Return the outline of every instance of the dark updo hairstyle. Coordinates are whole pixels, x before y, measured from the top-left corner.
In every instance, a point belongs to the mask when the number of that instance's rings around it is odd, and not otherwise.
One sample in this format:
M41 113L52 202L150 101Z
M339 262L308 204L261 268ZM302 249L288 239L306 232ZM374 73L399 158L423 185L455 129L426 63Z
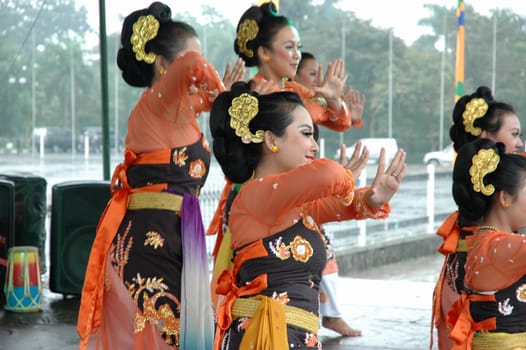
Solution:
M470 95L465 95L456 102L452 115L453 119L453 123L450 129L450 137L453 143L454 149L458 152L461 147L465 144L479 138L466 131L463 122L463 114L466 108L466 104L475 98L483 98L488 105L488 109L485 115L475 120L472 126L477 127L490 133L495 133L499 131L502 126L502 116L511 113L516 114L514 108L507 103L496 101L492 95L491 89L485 86L481 86L477 88L476 92Z
M246 46L247 50L252 50L253 54L250 58L247 54L246 51L240 50L237 40L237 35L234 41L234 50L244 61L246 66L249 67L257 66L260 64L257 53L259 47L272 48L272 44L277 33L283 28L288 26L292 26L292 22L287 17L279 15L276 7L273 2L268 2L258 6L252 6L241 16L236 29L237 34L241 25L246 19L253 20L257 23L258 31L255 38L247 41Z
M499 142L495 144L493 141L485 138L480 138L466 144L460 149L454 166L453 177L452 193L459 210L459 218L463 226L469 226L475 224L481 219L487 215L493 204L493 197L500 191L504 191L515 197L519 190L523 187L526 176L526 157L515 154L509 154L505 153L505 145ZM500 159L496 170L484 176L483 181L486 186L490 184L494 186L495 190L493 194L488 196L480 192L474 190L470 172L473 156L477 154L481 149L492 149L499 155Z
M183 22L177 21L173 21L171 17L171 9L166 5L160 2L154 2L146 9L138 10L133 12L126 17L123 24L121 34L121 46L118 51L117 58L117 65L121 69L123 78L129 85L137 87L146 87L150 86L154 75L154 66L143 61L138 61L132 48L133 47L130 40L133 33L133 26L140 16L152 15L158 20L160 25L156 37L146 43L145 48L145 52L151 52L164 57L171 62L181 51L185 49L187 39L193 37L197 37L196 31L189 25Z
M231 117L228 110L232 104L233 99L244 93L248 93L258 99L258 113L249 123L249 130L255 134L257 130L270 131L278 137L283 136L287 127L293 122L292 112L299 106L303 106L301 99L295 92L278 92L262 95L250 91L253 82L236 82L231 89L220 94L213 102L210 113L210 129L213 140L213 152L226 177L234 183L243 183L251 177L262 156L263 143L243 143L240 137L236 135L235 131L230 125Z

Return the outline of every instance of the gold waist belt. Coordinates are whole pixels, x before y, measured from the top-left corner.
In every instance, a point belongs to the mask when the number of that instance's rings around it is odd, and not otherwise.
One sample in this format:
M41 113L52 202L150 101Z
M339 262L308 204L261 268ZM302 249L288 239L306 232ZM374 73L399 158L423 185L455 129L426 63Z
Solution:
M306 330L317 335L319 327L319 317L312 313L297 307L284 305L285 311L285 317L287 324L289 324ZM240 298L236 299L232 308L232 316L234 320L241 317L248 317L252 318L260 302L259 300L247 298Z
M526 333L502 333L497 332L493 333L478 333L474 335L473 341L472 350L526 350Z
M129 199L128 208L129 210L152 209L166 210L177 211L181 211L182 207L183 198L182 196L166 192L139 192L130 194Z
M460 239L457 241L457 245L456 252L467 252L467 243L466 239Z

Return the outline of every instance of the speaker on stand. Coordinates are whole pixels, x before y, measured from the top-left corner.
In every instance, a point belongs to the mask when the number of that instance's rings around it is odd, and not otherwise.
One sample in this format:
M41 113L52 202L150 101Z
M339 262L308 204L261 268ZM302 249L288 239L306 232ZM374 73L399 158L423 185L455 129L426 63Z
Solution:
M14 232L14 239L11 246L34 246L38 247L40 256L41 268L43 273L47 271L46 260L46 239L47 233L46 228L47 204L47 182L45 178L26 172L6 172L0 174L0 180L9 181L13 182L15 186L14 213L15 217Z
M56 184L52 187L51 208L50 247L50 290L65 295L80 295L82 290L86 267L100 217L111 197L110 190L110 181L68 181Z
M12 181L6 180L0 180L0 307L2 307L6 302L4 291L8 253L8 251L14 244L15 206L15 185Z

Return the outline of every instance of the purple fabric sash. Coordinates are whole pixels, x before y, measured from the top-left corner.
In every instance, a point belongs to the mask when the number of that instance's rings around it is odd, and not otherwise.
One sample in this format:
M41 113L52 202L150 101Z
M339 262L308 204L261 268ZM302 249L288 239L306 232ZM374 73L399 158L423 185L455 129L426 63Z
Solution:
M209 285L209 271L204 228L198 199L193 195L184 194L182 213L181 226L183 257L181 292L180 344L180 350L208 350L213 348L214 326Z

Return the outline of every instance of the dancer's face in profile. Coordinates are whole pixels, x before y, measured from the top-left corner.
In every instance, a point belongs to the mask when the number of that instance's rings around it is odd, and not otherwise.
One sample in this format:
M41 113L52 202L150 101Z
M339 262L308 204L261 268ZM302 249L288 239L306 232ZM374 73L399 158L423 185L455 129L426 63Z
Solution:
M318 62L314 59L303 59L301 64L301 68L299 68L296 74L295 80L309 88L313 89L316 86L317 80Z
M279 150L274 154L276 163L277 162L282 173L311 162L315 159L319 149L314 137L314 127L309 112L302 106L297 106L292 112L293 122L286 128L285 133L282 137L276 137L275 144Z
M481 136L489 139L495 142L500 142L505 144L505 149L506 153L520 153L524 152L524 145L522 139L522 134L521 125L519 119L516 114L512 113L508 113L503 115L501 120L502 124L499 130L494 133L490 133L484 130Z

